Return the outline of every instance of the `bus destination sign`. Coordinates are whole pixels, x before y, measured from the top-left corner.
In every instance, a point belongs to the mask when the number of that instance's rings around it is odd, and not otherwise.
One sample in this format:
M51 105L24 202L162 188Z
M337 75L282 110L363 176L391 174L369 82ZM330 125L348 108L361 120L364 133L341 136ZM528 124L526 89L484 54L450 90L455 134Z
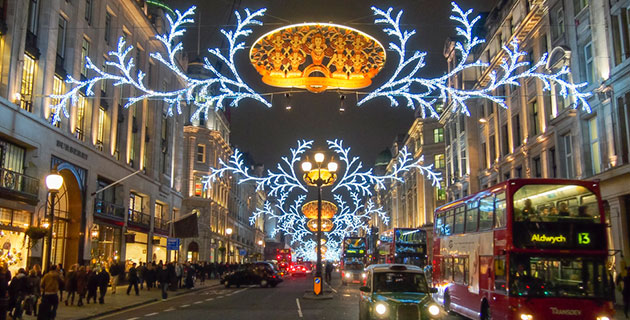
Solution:
M598 224L568 223L564 223L560 224L556 223L534 222L516 222L514 230L514 243L516 247L525 248L565 249L588 249L600 247L604 239L604 230L602 226Z

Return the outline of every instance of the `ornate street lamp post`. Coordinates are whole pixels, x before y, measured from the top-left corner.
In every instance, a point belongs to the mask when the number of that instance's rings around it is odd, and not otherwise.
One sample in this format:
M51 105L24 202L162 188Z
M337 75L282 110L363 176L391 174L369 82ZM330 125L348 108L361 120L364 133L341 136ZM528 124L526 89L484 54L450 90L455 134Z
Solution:
M50 210L48 219L49 223L49 227L47 237L47 244L45 257L44 264L44 269L46 273L49 269L52 261L51 257L52 241L54 223L54 219L55 199L56 195L63 184L63 177L59 175L56 169L55 169L46 177L45 181L46 185L51 197L50 206Z
M232 228L229 227L225 229L225 232L227 236L226 239L226 261L229 265L230 261L230 238L233 231Z
M336 179L337 163L331 160L327 165L327 168L321 168L326 156L322 153L316 153L314 158L318 168L314 169L312 163L307 160L301 164L302 169L305 173L303 178L307 185L316 186L318 191L317 232L316 234L317 252L316 272L315 277L321 279L322 275L322 254L321 250L322 228L322 199L321 195L323 186L328 186L333 184ZM315 295L320 295L322 294L321 290L314 290Z

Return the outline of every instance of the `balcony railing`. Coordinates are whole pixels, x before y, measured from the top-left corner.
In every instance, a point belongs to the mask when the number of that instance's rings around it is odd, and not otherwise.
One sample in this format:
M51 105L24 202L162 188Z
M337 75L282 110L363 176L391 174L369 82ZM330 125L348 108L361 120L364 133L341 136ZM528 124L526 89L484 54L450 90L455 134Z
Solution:
M128 221L131 223L148 227L150 224L150 215L142 212L129 209L128 213Z
M168 231L168 225L167 221L157 217L155 218L154 219L154 229L160 229L158 230Z
M95 202L94 213L106 217L113 217L119 220L124 220L124 206L97 199Z
M40 181L38 179L16 172L4 168L0 168L0 191L8 197L11 198L19 198L30 202L34 201L37 204L38 193Z

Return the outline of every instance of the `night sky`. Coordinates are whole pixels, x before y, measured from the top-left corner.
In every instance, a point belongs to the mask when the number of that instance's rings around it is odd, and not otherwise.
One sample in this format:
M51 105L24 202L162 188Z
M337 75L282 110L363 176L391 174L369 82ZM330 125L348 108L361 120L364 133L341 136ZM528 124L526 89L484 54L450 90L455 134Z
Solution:
M247 48L237 54L236 64L244 80L258 92L265 93L283 90L265 85L248 60L249 46L264 33L282 26L305 22L330 22L348 26L366 32L388 47L389 39L382 31L382 27L373 25L374 18L370 6L374 5L384 10L391 6L396 10L404 9L402 20L404 28L418 31L410 41L409 50L419 50L427 52L427 65L423 70L423 76L441 75L447 67L442 53L446 38L454 33L453 23L449 20L451 5L449 0L381 1L351 0L320 0L316 1L296 0L250 1L206 0L169 0L170 7L183 10L195 4L201 20L190 26L184 38L185 51L191 60L196 57L199 47L202 55L208 56L206 49L210 47L228 47L218 30L235 25L234 10L248 8L253 11L263 7L269 8L262 20L265 25L253 28L253 33L245 41ZM352 146L353 155L358 155L369 166L373 165L375 157L383 150L391 146L397 134L406 133L414 119L414 112L406 107L391 108L387 99L379 98L357 108L355 94L347 94L345 113L339 114L339 93L331 91L315 94L304 90L293 94L291 99L292 111L285 110L285 97L279 94L273 96L273 107L268 109L262 104L244 99L237 108L231 109L231 143L241 150L251 154L256 162L263 163L267 168L274 167L282 155L287 155L290 147L294 147L298 139L315 139L315 149L325 149L327 139L343 139L346 146ZM388 49L386 66L373 80L373 85L360 91L369 91L388 79L397 62L396 56ZM477 12L488 11L497 0L462 0L457 3L464 9L472 8ZM199 30L201 36L198 42Z

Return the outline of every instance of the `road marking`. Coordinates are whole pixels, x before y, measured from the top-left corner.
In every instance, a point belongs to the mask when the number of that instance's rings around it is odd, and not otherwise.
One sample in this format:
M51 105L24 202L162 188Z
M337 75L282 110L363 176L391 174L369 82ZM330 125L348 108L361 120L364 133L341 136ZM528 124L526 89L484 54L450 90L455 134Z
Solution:
M182 308L186 308L190 306L190 304L186 304L179 306Z
M205 299L205 301L211 301L215 299L213 298L209 298Z
M218 299L225 297L223 296L217 296L219 297L215 297Z
M128 320L134 320L139 319L139 317L136 317L127 319Z
M152 313L150 313L143 316L147 317L154 316L158 314L158 312L154 312Z
M199 304L203 302L201 301L197 301L192 304Z
M300 318L303 318L303 316L299 300L299 298L296 298L296 302L298 309L298 314Z
M167 309L166 309L162 312L168 312L176 310L172 307Z

